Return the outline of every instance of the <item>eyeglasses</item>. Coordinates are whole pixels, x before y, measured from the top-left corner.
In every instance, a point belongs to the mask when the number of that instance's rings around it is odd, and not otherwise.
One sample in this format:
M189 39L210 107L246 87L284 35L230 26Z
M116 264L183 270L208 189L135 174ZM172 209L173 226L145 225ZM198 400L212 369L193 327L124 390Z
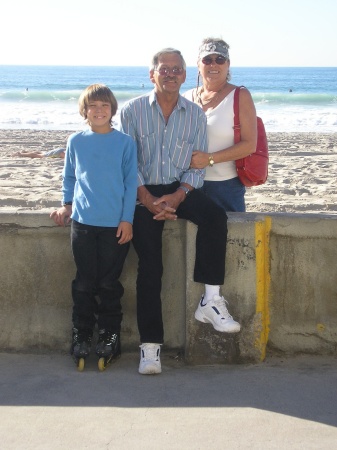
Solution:
M219 65L224 65L227 60L226 58L222 56L218 56L214 59L209 56L202 58L202 63L205 65L210 65L215 63Z
M184 71L184 69L182 68L175 67L171 69L169 68L164 67L164 68L155 69L160 75L165 76L169 75L171 73L174 75L181 75Z

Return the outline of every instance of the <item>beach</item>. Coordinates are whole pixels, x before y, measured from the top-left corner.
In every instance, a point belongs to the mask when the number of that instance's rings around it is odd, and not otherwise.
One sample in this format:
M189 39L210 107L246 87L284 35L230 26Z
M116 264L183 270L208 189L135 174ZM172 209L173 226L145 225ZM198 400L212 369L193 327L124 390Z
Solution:
M257 187L247 188L246 199L247 212L264 212L337 214L337 185L336 181L337 165L337 133L286 132L273 132L268 134L270 160L269 161L269 177L265 184ZM0 131L0 207L2 211L13 211L42 210L48 212L60 206L63 160L59 158L28 158L13 155L18 151L47 151L66 146L66 141L72 131L9 129Z

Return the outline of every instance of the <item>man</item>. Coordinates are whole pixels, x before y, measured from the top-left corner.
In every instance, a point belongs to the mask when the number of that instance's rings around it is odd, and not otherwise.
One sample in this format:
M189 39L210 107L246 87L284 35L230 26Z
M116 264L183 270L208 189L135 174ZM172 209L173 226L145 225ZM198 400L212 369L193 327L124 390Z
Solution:
M186 64L179 50L169 48L156 53L153 58L150 70L150 78L154 85L154 90L150 93L132 100L123 107L121 113L121 122L122 130L133 137L137 143L138 163L138 179L137 204L134 217L133 244L139 259L137 282L137 318L141 344L141 356L139 370L140 374L150 374L161 373L160 348L164 338L161 303L161 281L163 272L162 257L162 236L165 220L175 220L179 218L189 220L198 226L196 241L196 256L194 272L194 281L206 284L205 292L200 301L195 316L199 321L211 323L220 332L238 332L240 328L227 311L226 302L220 295L220 286L224 281L224 269L227 233L227 218L224 211L198 189L203 183L204 170L190 168L192 152L196 150L207 151L206 118L200 107L180 96L179 91L186 78Z

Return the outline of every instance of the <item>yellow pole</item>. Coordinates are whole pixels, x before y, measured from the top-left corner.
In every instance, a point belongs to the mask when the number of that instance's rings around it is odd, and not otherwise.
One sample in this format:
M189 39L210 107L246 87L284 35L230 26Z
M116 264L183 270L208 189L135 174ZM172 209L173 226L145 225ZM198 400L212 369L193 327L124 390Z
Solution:
M267 216L262 222L257 222L255 226L255 237L256 259L256 313L260 318L260 325L255 342L255 346L259 349L261 362L265 359L266 353L266 348L268 340L270 323L269 310L269 298L270 276L270 243L271 217Z

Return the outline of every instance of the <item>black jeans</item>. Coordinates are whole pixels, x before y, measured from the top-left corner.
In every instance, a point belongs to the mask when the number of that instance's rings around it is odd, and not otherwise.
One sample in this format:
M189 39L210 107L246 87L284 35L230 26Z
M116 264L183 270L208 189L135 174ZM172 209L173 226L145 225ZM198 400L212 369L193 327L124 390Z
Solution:
M95 315L97 315L97 321L99 329L107 329L116 333L120 332L122 317L121 299L125 290L119 280L129 248L129 243L120 245L116 236L117 228L92 226L79 223L73 220L71 227L71 242L73 255L77 269L76 276L72 284L73 310L73 325L77 328L93 328L96 320Z
M163 271L162 254L162 234L165 222L153 220L153 215L148 209L141 205L136 205L133 230L133 244L139 259L137 282L137 319L141 342L163 343L164 337L161 300L161 283ZM194 281L201 283L213 285L220 285L224 283L226 246L227 238L227 217L225 212L208 197L199 190L195 188L179 206L176 213L178 218L189 220L198 226L196 241L196 255L194 271ZM159 197L165 194L173 193L180 183L174 183L169 185L146 186L153 196Z

